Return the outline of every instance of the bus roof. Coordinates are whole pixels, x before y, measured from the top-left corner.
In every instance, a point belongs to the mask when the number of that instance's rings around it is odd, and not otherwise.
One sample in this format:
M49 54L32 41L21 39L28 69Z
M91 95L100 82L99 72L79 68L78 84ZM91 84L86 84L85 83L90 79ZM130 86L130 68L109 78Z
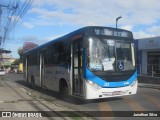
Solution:
M129 33L131 37L133 37L132 32L127 30L116 28L107 27L99 26L86 26L88 27L84 27L74 31L65 35L50 41L46 43L36 47L32 49L25 52L24 55L28 55L29 53L39 49L40 51L42 48L42 51L44 47L49 46L49 45L54 43L58 41L62 41L66 39L70 39L68 38L72 39L74 36L79 35L85 36L86 35L90 34L101 35L102 33L102 29L104 32L104 29L107 30L115 31L116 29L116 31ZM93 30L99 30L99 33L94 32L93 34Z

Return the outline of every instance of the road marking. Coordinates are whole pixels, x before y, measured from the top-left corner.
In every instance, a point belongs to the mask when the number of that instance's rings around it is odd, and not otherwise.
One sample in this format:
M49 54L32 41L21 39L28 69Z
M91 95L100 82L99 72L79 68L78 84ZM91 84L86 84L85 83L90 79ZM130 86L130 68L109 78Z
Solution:
M0 103L4 103L6 101L0 101Z
M99 103L100 112L101 111L112 111L112 108L110 106L107 102L103 102ZM101 116L107 116L107 113L103 112L102 112ZM115 115L111 112L110 115L113 116ZM112 119L114 118L109 118L109 120ZM108 116L109 116L109 115L108 114ZM107 120L108 120L108 119L107 118Z
M153 96L145 93L142 93L143 98L144 97L157 107L160 108L160 103L159 105L160 101L160 100Z
M30 95L32 94L23 88L21 88L23 91Z
M101 112L102 111L112 111L112 109L108 103L106 102L103 102L99 103L99 104Z
M130 98L126 96L125 98L124 96L124 99L131 108L135 111L146 111L146 109L145 108L141 106L142 105L135 101L137 100Z
M24 91L26 92L28 91L23 88L20 88Z

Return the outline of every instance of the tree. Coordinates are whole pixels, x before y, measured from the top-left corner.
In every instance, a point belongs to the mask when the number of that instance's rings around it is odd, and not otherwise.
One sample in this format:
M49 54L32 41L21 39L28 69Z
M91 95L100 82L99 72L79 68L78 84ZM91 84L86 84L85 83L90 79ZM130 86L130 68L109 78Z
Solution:
M24 52L34 48L38 46L38 44L31 42L25 42L23 46L23 48Z
M15 65L19 65L20 61L21 63L20 59L15 59L15 61L11 64Z
M22 56L24 52L25 52L38 46L38 44L31 42L24 42L23 47L21 47L18 49L18 53L20 56L20 57L22 61Z
M18 54L21 56L24 52L23 46L22 48L21 46L18 50Z

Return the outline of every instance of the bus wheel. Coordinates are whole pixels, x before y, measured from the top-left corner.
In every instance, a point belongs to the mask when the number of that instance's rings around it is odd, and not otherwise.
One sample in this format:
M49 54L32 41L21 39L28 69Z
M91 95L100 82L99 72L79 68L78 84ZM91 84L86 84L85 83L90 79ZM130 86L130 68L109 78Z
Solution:
M35 89L35 81L33 75L31 78L31 88L34 89Z
M60 83L60 91L62 96L68 96L69 94L69 90L67 84L65 80L61 80Z
M62 95L67 96L69 95L68 86L66 85L62 87Z

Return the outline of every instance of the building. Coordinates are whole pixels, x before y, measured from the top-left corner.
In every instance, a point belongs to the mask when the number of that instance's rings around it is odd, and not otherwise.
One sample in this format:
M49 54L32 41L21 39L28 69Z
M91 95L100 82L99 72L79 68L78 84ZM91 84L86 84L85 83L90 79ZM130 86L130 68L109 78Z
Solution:
M0 69L5 69L6 70L10 69L11 65L14 60L14 59L11 54L11 51L9 50L0 49Z
M142 75L146 75L158 77L160 76L160 35L159 37L155 37L149 38L139 39L135 40L135 44L137 52L137 61L138 67L137 65L138 71L138 73Z

